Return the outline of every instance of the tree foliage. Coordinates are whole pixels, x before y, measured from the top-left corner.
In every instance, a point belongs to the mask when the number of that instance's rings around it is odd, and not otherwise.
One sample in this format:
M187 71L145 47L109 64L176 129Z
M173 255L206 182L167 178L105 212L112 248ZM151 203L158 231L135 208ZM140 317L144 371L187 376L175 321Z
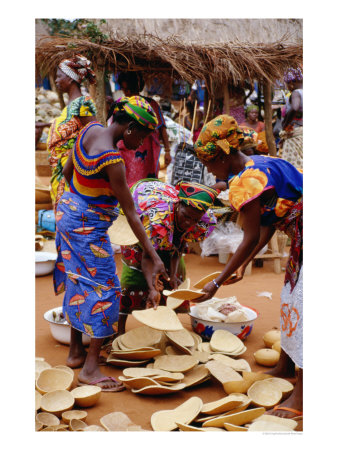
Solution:
M86 19L76 19L72 20L62 19L42 19L42 23L43 22L48 25L49 33L53 36L67 37L86 38L92 42L100 43L108 39L108 35L101 32L97 24L90 20ZM105 19L100 19L99 24L100 25L107 22Z

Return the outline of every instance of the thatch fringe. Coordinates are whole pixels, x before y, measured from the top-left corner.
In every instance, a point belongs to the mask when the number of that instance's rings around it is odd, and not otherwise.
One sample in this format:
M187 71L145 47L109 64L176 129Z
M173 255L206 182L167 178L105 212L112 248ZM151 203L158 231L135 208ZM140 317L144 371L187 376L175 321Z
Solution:
M36 63L37 73L44 75L54 72L60 61L77 53L85 54L92 62L95 67L105 65L107 71L141 70L148 73L167 72L171 77L182 78L191 83L196 79L203 79L208 82L212 79L236 85L249 81L273 82L281 78L286 68L302 65L302 45L289 41L287 34L275 43L255 43L236 41L210 44L184 43L175 36L164 39L156 35L145 34L121 38L114 34L110 34L110 40L99 43L91 42L84 39L53 37L48 36L40 39L36 46Z

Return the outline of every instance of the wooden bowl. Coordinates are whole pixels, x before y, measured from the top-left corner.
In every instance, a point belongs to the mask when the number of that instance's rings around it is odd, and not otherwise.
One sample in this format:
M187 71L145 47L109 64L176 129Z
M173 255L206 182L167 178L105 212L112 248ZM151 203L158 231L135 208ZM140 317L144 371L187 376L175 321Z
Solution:
M118 379L123 382L123 383L127 388L132 389L138 390L148 386L160 386L160 383L155 380L155 379L148 377L128 378L123 376L119 376Z
M43 426L51 426L58 425L61 423L60 422L59 418L55 415L51 413L45 412L41 412L36 415L36 420L40 422Z
M100 397L102 391L101 387L97 386L93 386L87 385L85 386L80 386L72 390L71 393L73 396L75 400L75 404L78 406L83 407L88 407L92 406L97 403Z
M131 389L131 393L132 392L136 394L147 395L163 395L172 394L185 388L187 386L183 383L176 383L175 385L169 386L160 385L146 386L140 389Z
M72 419L85 420L88 414L86 411L78 410L70 410L63 413L62 414L62 420L67 424L69 424Z
M35 392L35 411L39 410L41 406L41 400L42 396L36 389Z
M79 419L74 418L70 420L69 427L71 431L83 431L87 426L87 424L81 420Z
M174 409L170 410L161 410L154 413L151 417L151 425L154 431L172 431L178 428L177 423L183 423L188 425L197 417L201 410L203 405L203 401L198 397L192 397Z
M58 366L54 366L53 368L63 370L69 373L74 377L74 373L73 369L70 368L70 367L63 365L56 365Z
M41 409L46 412L52 413L60 417L63 412L71 409L74 405L74 397L69 391L65 390L56 390L47 393L41 397Z
M50 368L52 369L46 369L41 372L38 377L36 381L36 388L41 394L45 394L52 391L59 390L69 390L73 381L73 374L70 373L62 369Z

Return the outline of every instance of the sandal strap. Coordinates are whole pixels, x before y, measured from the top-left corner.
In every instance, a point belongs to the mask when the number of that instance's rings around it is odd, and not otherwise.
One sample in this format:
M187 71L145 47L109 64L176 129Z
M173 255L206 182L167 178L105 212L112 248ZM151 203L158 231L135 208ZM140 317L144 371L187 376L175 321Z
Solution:
M273 410L283 410L294 413L295 414L299 416L302 416L303 414L304 413L300 411L292 408L282 406L278 406L278 405L274 407Z
M118 383L116 379L112 377L106 376L98 379L96 379L89 383L94 385L96 384L107 381L112 381L116 383Z

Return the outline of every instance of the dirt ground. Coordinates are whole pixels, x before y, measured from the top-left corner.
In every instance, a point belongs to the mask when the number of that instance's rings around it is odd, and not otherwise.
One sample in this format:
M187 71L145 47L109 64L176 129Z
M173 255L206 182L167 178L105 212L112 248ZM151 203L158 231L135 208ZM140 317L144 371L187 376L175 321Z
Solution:
M253 371L259 371L263 372L268 369L256 364L253 357L253 353L264 346L262 338L265 332L274 327L279 327L279 310L280 292L283 285L284 271L280 274L273 273L273 261L264 261L264 267L253 267L251 275L247 276L240 282L230 286L220 288L217 294L217 298L228 297L235 295L241 304L255 308L259 314L254 324L252 332L245 341L247 352L240 358L245 358L249 363ZM173 409L191 397L196 396L200 397L203 402L210 402L224 397L225 393L221 385L212 379L203 384L169 395L152 397L137 395L128 390L116 393L102 393L99 402L91 408L87 408L88 416L86 421L89 425L94 424L100 425L99 419L110 412L121 411L128 415L132 421L146 430L152 430L150 422L151 415L156 411L164 409ZM54 307L62 305L62 296L56 297L53 290L52 275L36 277L36 333L35 344L36 356L42 357L53 366L65 364L68 351L68 346L58 343L51 335L48 322L44 320L43 315L46 311ZM188 254L186 258L187 275L193 283L210 273L223 269L216 256L202 258L195 254ZM121 375L123 369L112 366L103 366L102 371L107 375L117 377ZM184 327L191 329L190 316L180 314L179 317ZM142 325L132 317L128 317L126 330ZM265 297L258 297L257 292L268 291L272 293L272 300ZM116 254L118 274L121 274L121 266L120 255ZM75 369L74 387L76 387L76 376L80 369ZM302 423L300 422L296 430L302 430ZM284 258L282 266L285 266L286 258Z

